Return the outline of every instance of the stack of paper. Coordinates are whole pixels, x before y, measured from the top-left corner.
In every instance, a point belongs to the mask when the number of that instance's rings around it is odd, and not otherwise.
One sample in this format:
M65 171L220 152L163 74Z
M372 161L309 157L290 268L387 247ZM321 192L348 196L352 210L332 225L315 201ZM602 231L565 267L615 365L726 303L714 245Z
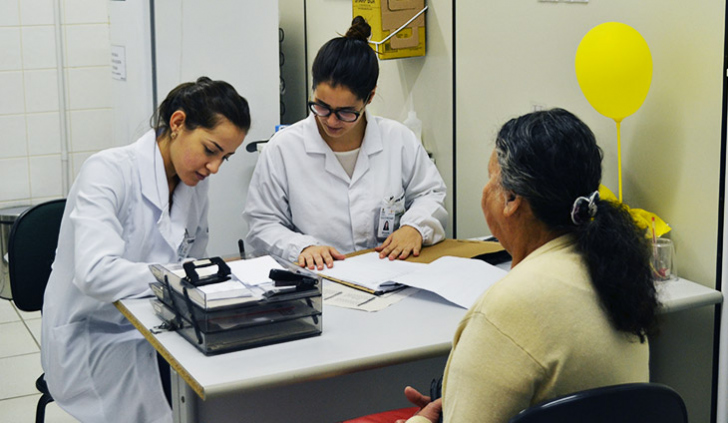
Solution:
M269 255L252 259L227 262L232 274L230 280L200 286L193 289L187 289L187 294L193 302L202 308L208 310L255 301L260 299L265 289L258 288L261 285L273 283L268 276L271 269L282 269L281 265ZM171 287L180 294L185 293L182 281L186 276L181 262L165 265L154 264L149 267L161 283L165 283L165 275ZM212 266L197 268L198 275L202 278L216 274L218 270L217 266Z
M250 259L232 261L227 263L230 268L232 274L245 283L249 285L260 285L265 283L272 282L268 275L271 269L285 269L272 257L267 255Z
M258 298L246 286L234 277L229 280L201 286L193 289L186 289L188 295L191 301L204 309L215 309L221 307L237 304L241 304ZM186 275L181 263L167 264L169 265L151 264L149 267L157 280L163 284L168 284L175 291L181 294L185 293L185 286L183 286L183 280ZM217 266L209 266L211 267L200 268L198 272L199 276L204 277L217 273Z

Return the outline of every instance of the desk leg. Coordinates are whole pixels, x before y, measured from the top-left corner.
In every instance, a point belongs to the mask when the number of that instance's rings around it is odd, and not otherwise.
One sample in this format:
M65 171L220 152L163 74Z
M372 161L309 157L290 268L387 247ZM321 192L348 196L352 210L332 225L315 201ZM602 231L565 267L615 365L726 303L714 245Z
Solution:
M173 421L176 423L182 423L195 422L196 420L195 393L178 373L173 370L175 369L171 369L171 387L172 401Z

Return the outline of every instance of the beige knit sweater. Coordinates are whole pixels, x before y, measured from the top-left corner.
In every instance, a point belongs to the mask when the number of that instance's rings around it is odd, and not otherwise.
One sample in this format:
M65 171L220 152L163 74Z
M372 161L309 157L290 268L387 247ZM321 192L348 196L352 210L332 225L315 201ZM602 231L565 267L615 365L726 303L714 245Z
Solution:
M623 383L649 381L649 349L647 343L640 343L637 337L614 329L601 306L591 283L586 266L569 236L561 236L534 251L478 299L461 321L454 337L453 346L445 371L443 394L444 422L466 423L471 422L488 423L505 422L523 409L547 399L594 387ZM423 417L413 417L407 423L427 422Z

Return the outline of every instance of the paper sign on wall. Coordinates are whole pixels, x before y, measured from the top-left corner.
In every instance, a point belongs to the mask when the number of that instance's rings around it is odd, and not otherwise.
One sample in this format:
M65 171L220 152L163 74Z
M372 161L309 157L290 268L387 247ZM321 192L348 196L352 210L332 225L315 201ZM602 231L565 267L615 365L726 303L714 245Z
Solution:
M117 80L126 81L126 71L125 46L119 46L111 45L111 68L112 78Z

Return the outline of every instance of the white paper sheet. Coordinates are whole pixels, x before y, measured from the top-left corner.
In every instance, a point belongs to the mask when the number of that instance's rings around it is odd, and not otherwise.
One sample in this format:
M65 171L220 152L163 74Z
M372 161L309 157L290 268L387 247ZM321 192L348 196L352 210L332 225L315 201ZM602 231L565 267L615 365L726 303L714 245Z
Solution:
M272 281L268 276L271 269L284 269L275 259L270 256L261 256L255 258L244 260L236 260L227 263L231 270L231 273L240 280L249 285L258 285Z
M380 295L374 295L343 285L330 281L325 281L323 288L323 302L328 306L335 306L371 312L379 311L388 307L415 293L418 289L410 287Z
M480 295L496 282L505 276L507 272L504 270L480 260L447 256L444 256L428 264L424 269L398 276L392 279L396 282L436 293L447 300L467 309L471 307Z

